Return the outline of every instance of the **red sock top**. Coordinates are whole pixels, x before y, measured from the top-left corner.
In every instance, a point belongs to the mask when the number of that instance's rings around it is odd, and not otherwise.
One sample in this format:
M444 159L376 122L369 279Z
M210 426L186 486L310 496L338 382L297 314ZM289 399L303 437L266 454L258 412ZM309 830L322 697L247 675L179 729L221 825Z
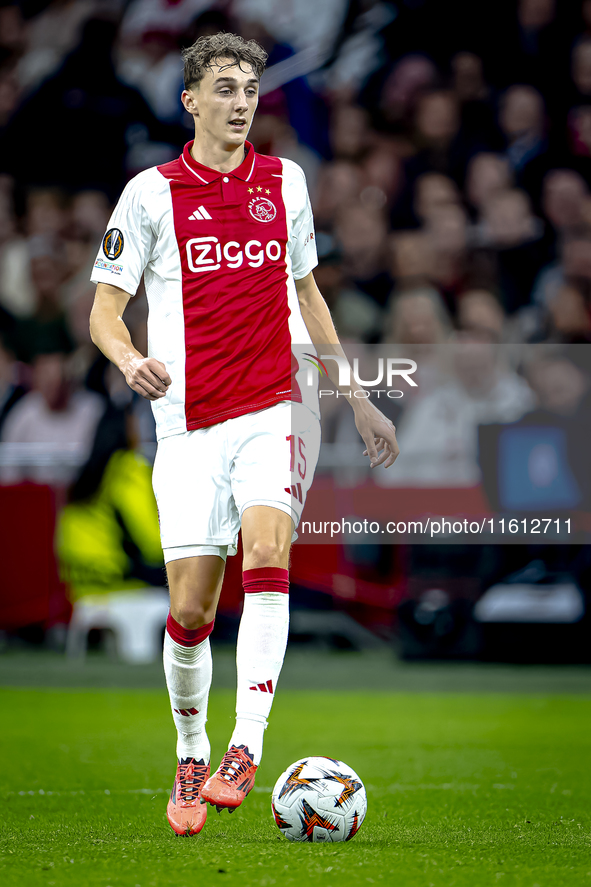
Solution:
M167 631L171 638L177 643L186 647L193 647L205 640L212 632L214 625L214 620L197 629L187 629L180 625L172 616L169 611L166 625Z
M289 571L286 569L270 567L247 570L243 571L243 584L245 593L279 592L288 594L289 590Z

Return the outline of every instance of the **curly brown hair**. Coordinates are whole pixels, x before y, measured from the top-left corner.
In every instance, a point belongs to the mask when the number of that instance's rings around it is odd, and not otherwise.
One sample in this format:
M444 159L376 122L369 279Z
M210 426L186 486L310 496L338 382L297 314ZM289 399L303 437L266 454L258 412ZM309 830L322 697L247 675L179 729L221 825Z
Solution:
M198 38L195 43L181 52L184 65L184 88L189 89L197 85L203 77L206 69L211 67L216 60L229 59L240 67L242 62L249 65L260 81L269 54L254 40L246 41L240 36L230 33L221 32L211 36Z

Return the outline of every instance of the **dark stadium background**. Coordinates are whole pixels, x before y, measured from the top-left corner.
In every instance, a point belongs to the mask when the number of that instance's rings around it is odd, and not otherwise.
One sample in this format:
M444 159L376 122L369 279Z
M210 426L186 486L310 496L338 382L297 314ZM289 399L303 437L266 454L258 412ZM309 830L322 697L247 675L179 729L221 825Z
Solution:
M345 345L399 345L402 351L467 344L511 350L510 380L522 400L505 416L492 401L470 425L519 420L537 410L566 434L587 441L591 324L591 2L547 0L399 0L395 3L331 0L276 4L262 0L210 3L199 0L91 0L11 3L0 2L0 627L6 652L32 644L63 649L72 600L82 591L67 586L67 566L55 556L54 530L65 505L86 500L71 489L82 467L99 479L116 448L136 448L150 460L156 448L149 407L129 394L89 340L87 321L95 288L87 281L112 205L130 176L176 156L193 134L178 100L182 80L177 51L202 35L226 29L261 41L271 57L251 138L259 151L292 158L304 167L314 208L320 262L316 276ZM295 545L293 555L293 641L337 648L393 645L404 657L589 661L588 600L591 558L584 540L575 545ZM511 582L574 588L583 603L569 622L538 621L534 603L524 621L477 625L472 608L487 589L509 577ZM104 592L163 585L163 568L126 525L119 509L121 533L113 537L127 555L124 582L95 579ZM403 488L428 498L431 487L439 490L439 514L469 513L489 500L481 479L456 485L421 478L420 471ZM216 631L219 640L232 639L240 612L240 561L230 561ZM540 368L527 372L519 358L545 347L565 386L557 394ZM146 297L140 292L125 314L136 346L145 349ZM326 443L357 445L346 415L335 411L325 422ZM396 496L360 471L353 483L370 497ZM322 496L342 484L342 469L326 467L318 474ZM586 496L589 468L584 459L574 473ZM15 421L26 402L28 421ZM397 413L403 445L404 411Z

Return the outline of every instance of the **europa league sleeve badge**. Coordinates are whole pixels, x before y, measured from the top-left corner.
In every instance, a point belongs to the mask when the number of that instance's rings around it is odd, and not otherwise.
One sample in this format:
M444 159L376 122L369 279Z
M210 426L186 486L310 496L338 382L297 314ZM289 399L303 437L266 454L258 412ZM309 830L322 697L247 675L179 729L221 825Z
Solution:
M124 239L123 234L118 228L111 228L106 233L103 240L102 245L103 252L106 258L113 261L117 259L121 256L124 246Z

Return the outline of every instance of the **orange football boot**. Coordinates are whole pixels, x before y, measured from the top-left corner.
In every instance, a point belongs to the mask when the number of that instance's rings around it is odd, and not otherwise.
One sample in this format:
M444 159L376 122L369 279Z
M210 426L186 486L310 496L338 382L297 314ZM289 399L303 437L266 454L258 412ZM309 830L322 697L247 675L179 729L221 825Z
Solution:
M179 761L173 787L167 807L167 816L170 826L176 834L186 836L196 835L201 831L206 821L207 807L199 803L199 792L210 775L210 765L189 757Z
M218 769L207 781L201 790L200 796L202 805L208 803L216 806L218 812L225 808L232 812L239 806L253 787L257 768L253 761L253 757L245 745L231 746L224 756Z

